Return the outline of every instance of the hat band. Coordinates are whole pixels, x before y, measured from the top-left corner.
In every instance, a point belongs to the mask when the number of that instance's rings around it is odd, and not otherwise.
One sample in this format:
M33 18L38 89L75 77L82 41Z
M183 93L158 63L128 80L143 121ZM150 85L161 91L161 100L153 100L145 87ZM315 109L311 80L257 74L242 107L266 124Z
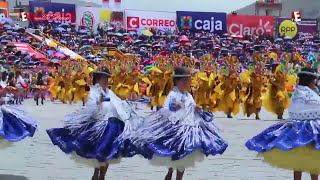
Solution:
M104 72L100 71L96 71L93 73L102 74L112 77L111 76L111 74Z
M192 75L178 75L174 74L173 77L190 77Z
M315 73L310 72L306 71L302 71L298 74L302 74L311 75L317 77L319 76Z

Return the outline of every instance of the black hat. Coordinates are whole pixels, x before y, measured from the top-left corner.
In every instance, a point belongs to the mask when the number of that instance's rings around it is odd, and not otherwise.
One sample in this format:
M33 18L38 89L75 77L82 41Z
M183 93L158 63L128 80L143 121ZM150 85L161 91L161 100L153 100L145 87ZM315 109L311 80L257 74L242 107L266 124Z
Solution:
M314 76L316 79L318 76L316 69L310 68L302 68L300 72L298 74L299 77L305 75Z
M183 67L179 67L175 68L175 74L173 76L174 78L178 78L189 77L191 76L187 68Z
M111 76L109 69L107 67L103 67L101 68L97 71L93 72L95 74L99 74L104 75L108 77L112 77Z

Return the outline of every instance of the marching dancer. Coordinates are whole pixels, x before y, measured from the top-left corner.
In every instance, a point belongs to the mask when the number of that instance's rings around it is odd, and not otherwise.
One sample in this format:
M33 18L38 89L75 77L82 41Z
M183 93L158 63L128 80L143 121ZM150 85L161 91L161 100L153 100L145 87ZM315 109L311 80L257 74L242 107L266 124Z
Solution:
M95 71L93 74L93 85L90 89L88 100L85 108L66 116L65 124L64 128L49 129L47 132L51 139L53 144L59 146L60 149L67 154L71 154L73 159L80 163L83 163L92 167L94 167L94 173L91 180L104 180L109 164L113 164L120 163L121 157L131 157L136 154L136 150L130 145L129 141L113 143L120 135L125 136L130 133L130 130L134 130L134 123L139 122L139 118L132 110L130 102L122 100L111 91L108 87L108 80L111 76L108 69L104 67L99 71Z
M298 74L299 80L298 85L297 85L291 100L292 102L289 108L289 120L281 122L271 126L258 135L247 141L246 146L249 150L256 151L264 158L264 161L276 167L292 170L294 171L294 180L301 180L302 172L307 172L311 174L311 180L318 180L318 175L320 171L319 165L320 147L319 137L320 127L319 121L320 117L320 96L315 91L317 75L314 69L305 68Z
M177 170L177 179L181 180L183 176L185 168L194 166L195 162L204 160L204 156L222 154L226 149L228 145L220 136L217 132L217 129L212 121L213 119L213 114L202 110L196 105L194 100L190 93L186 91L190 88L190 75L187 69L179 67L175 69L175 74L173 75L175 88L170 92L165 101L163 108L147 117L142 125L138 128L138 132L130 135L129 139L138 147L150 150L155 154L150 161L152 165L168 167L169 170L165 178L167 180L171 179L174 168Z
M290 103L290 99L286 89L285 88L287 80L288 82L288 77L287 73L283 70L285 68L280 68L284 65L279 65L276 69L275 73L272 75L269 81L269 85L268 89L266 93L262 98L263 103L266 110L274 114L276 114L279 120L283 119L283 114L285 110L289 107Z
M15 84L16 89L17 89L15 93L16 99L16 104L22 104L23 99L25 96L27 92L29 86L22 77L22 72L19 70L17 70L16 73L16 86Z
M46 87L44 82L43 80L43 76L42 72L39 72L37 77L36 82L33 88L34 90L34 94L35 92L34 97L35 95L34 99L36 102L37 107L39 104L39 98L41 98L41 104L44 105L45 96L47 92L47 87Z

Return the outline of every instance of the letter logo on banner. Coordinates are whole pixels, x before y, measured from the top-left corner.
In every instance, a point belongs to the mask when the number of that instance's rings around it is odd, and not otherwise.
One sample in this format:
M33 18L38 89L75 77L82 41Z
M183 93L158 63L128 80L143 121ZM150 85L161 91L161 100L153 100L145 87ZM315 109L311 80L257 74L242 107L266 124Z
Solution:
M83 14L83 16L82 16L80 24L87 27L93 27L95 23L94 15L89 11L85 11Z
M54 3L49 2L35 1L30 1L29 4L29 10L30 8L29 15L29 21L31 21L31 26L35 26L39 23L57 23L55 24L68 23L74 22L76 21L76 17L75 4Z
M227 28L226 29L227 21L227 17L226 13L210 12L197 12L181 11L177 11L177 20L178 28L184 30L182 29L187 29L191 31L192 32L199 33L203 31L216 34L220 34L221 35L226 32Z
M271 16L259 16L239 15L229 15L228 18L228 32L233 35L252 35L269 34L273 34L273 17Z
M140 26L140 24L139 17L127 17L127 25L129 29L132 28L139 28Z
M192 29L193 20L191 16L181 16L181 28L184 29L188 30Z
M200 20L196 20L195 23L195 28L200 31L202 30L205 31L211 32L211 33L215 31L216 30L220 30L221 32L222 28L222 22L219 20L215 21L213 16L212 18L211 16L211 21L209 20L203 20L205 21Z
M296 24L289 20L284 20L279 26L279 32L280 36L288 36L292 38L293 38L297 35L298 31L298 28Z
M148 11L130 10L126 10L125 12L126 18L126 22L127 28L132 29L154 28L161 28L162 31L171 31L175 30L176 26L176 13L170 12L166 12Z
M44 7L35 7L34 10L35 15L34 16L35 21L42 21L43 20L45 15L45 11Z

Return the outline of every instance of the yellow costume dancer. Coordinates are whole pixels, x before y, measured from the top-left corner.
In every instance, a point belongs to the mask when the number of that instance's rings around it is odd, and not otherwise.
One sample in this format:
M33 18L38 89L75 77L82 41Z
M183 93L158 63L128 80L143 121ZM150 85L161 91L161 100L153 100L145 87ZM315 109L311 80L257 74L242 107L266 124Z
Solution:
M248 71L243 73L240 77L240 78L243 83L242 89L240 95L241 93L241 99L243 107L243 114L247 116L249 118L251 114L255 113L256 117L256 119L260 119L259 116L259 112L261 111L262 103L262 90L264 87L264 73L265 65L266 61L263 60L264 56L255 54L254 56L256 61L255 62L256 65L250 67Z
M150 94L152 97L152 105L158 107L158 108L162 106L164 103L166 97L172 88L173 87L173 83L171 75L172 75L172 71L164 72L159 69L155 67L153 67L149 70L152 72L150 77L152 84L151 88L150 89Z
M83 101L83 106L84 106L86 101L87 101L89 93L90 88L89 87L87 78L84 72L79 75L75 75L74 79L73 80L73 102Z
M262 95L263 81L264 80L262 75L248 71L241 75L241 80L246 83L242 86L241 94L241 98L243 107L243 114L247 116L249 118L251 114L255 113L256 117L256 119L260 119L259 117L259 113L261 109L262 105L262 101L261 99Z
M218 111L218 104L219 98L221 91L220 87L216 88L218 84L217 83L218 76L212 72L203 72L196 74L196 75L193 81L192 81L195 87L194 93L195 99L196 104L200 106L205 110L209 111L214 112ZM209 78L208 76L209 73Z
M63 81L63 77L62 79L61 75L57 74L57 77L56 75L52 85L50 85L49 89L48 89L51 94L52 97L55 98L59 99L59 96L61 92L62 87L61 89L61 86ZM52 101L54 100L52 99L51 99Z
M136 83L139 79L139 72L135 70L131 72L126 72L125 68L124 70L123 68L120 73L118 73L112 77L112 87L113 92L122 99L128 99L134 90L134 87Z
M55 79L54 76L55 72L56 71L52 70L50 75L48 79L48 87L47 87L49 92L51 93L50 97L52 103L54 100L55 95L56 97L56 92L53 96L53 93L51 92L53 87L54 87L55 83Z
M267 93L265 95L262 100L263 100L264 108L265 106L266 110L277 115L279 119L283 119L283 115L284 111L285 110L289 107L290 103L290 99L287 92L285 87L286 85L287 79L287 75L284 71L285 66L284 64L280 64L276 69L275 73L271 76L270 82Z
M231 61L229 60L232 58L226 58L226 62L228 63L229 68L224 70L224 74L221 80L222 82L221 86L220 87L222 91L222 95L220 98L219 109L225 113L228 117L228 118L232 118L231 114L232 112L235 116L239 113L240 109L239 88L240 82L238 77L236 73L238 67L238 63L236 63L236 59L233 57Z

